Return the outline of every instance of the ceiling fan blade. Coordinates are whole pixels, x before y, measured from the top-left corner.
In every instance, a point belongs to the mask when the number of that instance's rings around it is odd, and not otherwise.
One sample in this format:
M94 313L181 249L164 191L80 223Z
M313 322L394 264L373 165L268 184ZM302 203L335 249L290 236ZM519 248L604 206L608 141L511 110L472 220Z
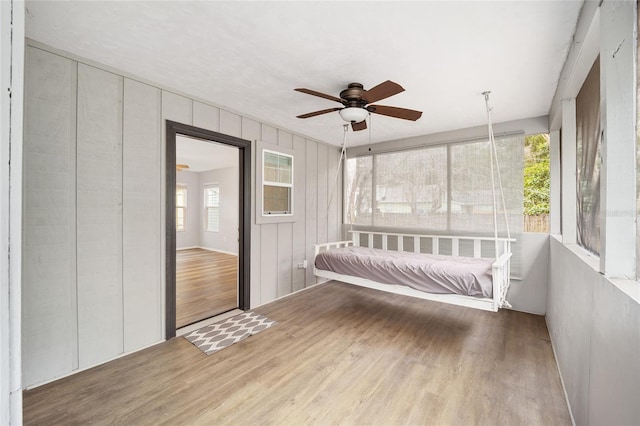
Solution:
M370 105L366 107L370 112L391 117L414 121L418 120L421 116L423 112L419 111L413 110L395 107L380 105Z
M334 101L341 103L343 103L343 100L337 97L312 90L304 88L297 88L293 90L303 93L304 93L315 96Z
M352 129L354 131L359 131L367 129L366 119L358 123L354 122L351 123Z
M405 89L397 83L388 80L366 91L364 96L368 103L373 103L397 94L403 92Z
M297 116L297 118L308 118L328 113L340 110L343 109L340 107L335 107L337 108L332 108L313 112Z

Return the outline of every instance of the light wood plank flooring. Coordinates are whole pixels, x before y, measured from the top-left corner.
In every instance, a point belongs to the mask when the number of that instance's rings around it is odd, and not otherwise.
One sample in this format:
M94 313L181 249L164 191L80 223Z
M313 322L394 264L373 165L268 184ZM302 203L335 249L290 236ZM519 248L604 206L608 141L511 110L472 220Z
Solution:
M237 256L200 249L189 249L187 250L177 250L176 255L176 326L179 328L228 311L237 307Z
M24 393L24 424L111 424L346 425L391 425L404 424L427 425L570 425L570 420L543 317L506 310L492 313L405 297L339 283L320 285L254 310L278 322L275 326L208 357L181 337Z

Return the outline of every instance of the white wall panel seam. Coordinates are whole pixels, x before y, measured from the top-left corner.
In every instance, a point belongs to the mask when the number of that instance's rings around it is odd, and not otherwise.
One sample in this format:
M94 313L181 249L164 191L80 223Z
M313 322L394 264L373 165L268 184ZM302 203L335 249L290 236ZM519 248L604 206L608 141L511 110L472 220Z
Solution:
M122 322L120 354L124 353L125 339L125 309L124 268L124 258L125 252L124 241L125 237L124 232L124 184L125 176L124 147L125 141L124 136L125 118L124 114L125 96L124 84L125 82L124 77L121 76L121 91L120 95L121 101L120 109L121 119L121 134L120 161L121 165L120 176L121 180L120 184L120 215L121 225L120 229L121 263L120 277L121 297L121 318Z
M77 187L78 172L77 170L78 158L77 151L78 111L78 91L79 85L78 80L79 63L74 60L75 68L75 93L73 109L74 123L74 130L73 141L69 142L73 149L73 164L74 172L69 175L73 175L73 181L70 190L72 190L74 204L71 210L73 211L73 225L69 228L73 228L73 252L71 256L73 268L73 274L74 280L72 292L75 298L72 302L72 311L75 315L75 322L72 322L72 334L75 334L75 350L72 351L72 360L73 366L72 370L77 370L79 367L79 354L80 340L79 331L78 278L78 271L77 254L78 250L77 231L77 208L78 204Z

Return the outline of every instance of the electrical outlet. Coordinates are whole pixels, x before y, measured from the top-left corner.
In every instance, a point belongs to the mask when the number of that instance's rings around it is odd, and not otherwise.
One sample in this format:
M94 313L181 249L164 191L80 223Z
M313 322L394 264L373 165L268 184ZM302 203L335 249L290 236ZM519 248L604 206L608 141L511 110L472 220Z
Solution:
M300 263L297 265L298 269L306 269L307 267L307 260L304 260L304 262Z

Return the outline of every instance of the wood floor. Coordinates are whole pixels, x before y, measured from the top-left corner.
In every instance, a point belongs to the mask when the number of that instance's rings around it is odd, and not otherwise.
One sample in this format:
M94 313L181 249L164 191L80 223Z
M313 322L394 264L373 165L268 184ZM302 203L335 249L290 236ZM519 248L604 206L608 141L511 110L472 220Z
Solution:
M176 326L179 328L228 311L237 307L237 263L238 257L233 255L200 249L188 249L176 251Z
M27 392L24 396L24 424L113 424L344 425L567 425L571 424L543 317L506 310L493 313L410 298L334 282L318 286L254 310L278 322L275 326L207 357L183 338L177 338L126 357Z

